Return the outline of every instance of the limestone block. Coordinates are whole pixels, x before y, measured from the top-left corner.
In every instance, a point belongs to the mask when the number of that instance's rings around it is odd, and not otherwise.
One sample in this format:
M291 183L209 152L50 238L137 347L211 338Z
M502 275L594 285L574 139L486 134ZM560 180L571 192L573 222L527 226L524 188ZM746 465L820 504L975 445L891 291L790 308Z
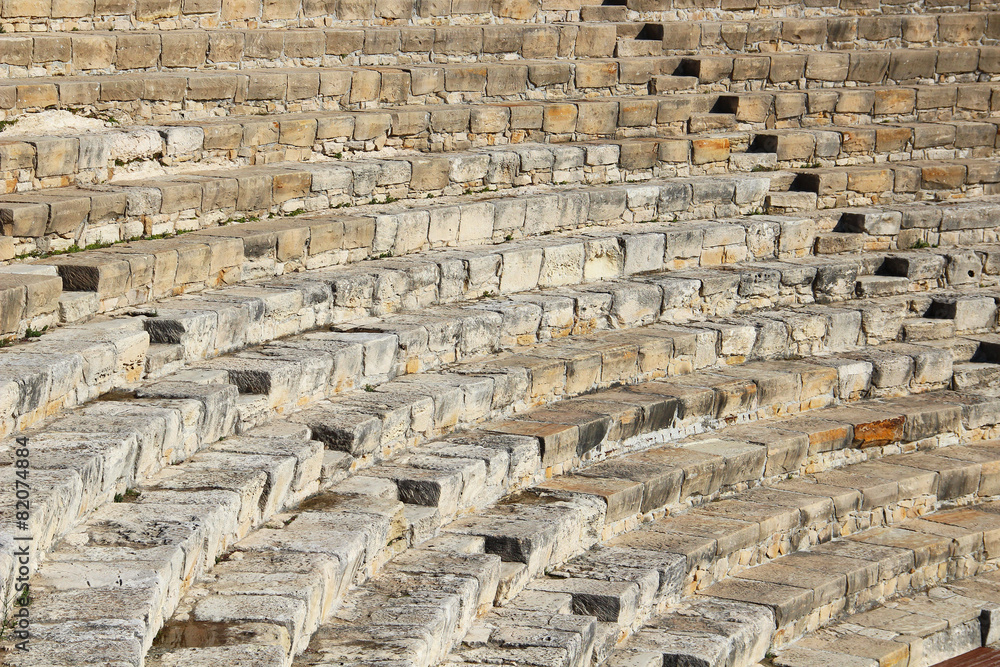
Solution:
M202 67L205 63L209 46L209 34L204 32L185 32L177 31L166 33L161 37L162 49L161 64L165 67L184 67L195 68Z

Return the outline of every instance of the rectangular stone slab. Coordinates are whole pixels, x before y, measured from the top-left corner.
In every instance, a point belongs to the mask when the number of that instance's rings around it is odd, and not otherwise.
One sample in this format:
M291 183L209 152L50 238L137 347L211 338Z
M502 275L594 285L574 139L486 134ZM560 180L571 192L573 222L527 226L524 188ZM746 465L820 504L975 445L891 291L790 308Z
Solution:
M809 552L797 552L780 559L779 563L785 567L828 574L842 574L846 580L846 593L850 595L866 589L876 584L879 576L879 564L861 559L827 553Z
M970 461L964 461L935 454L915 453L888 457L881 460L887 464L917 468L922 470L936 472L938 477L936 493L938 500L949 500L970 494L975 494L979 491L982 464Z
M800 512L802 525L810 526L819 523L825 523L834 520L834 504L832 499L820 496L816 496L767 487L758 487L740 496L749 501L796 509Z
M736 576L739 579L766 582L810 589L814 592L813 607L822 606L842 598L846 595L847 581L844 574L826 572L790 567L783 564L783 558L759 566L748 568Z
M813 476L819 483L832 486L838 486L861 492L861 509L868 510L895 503L899 498L898 484L895 480L853 472L851 468L820 473Z
M879 564L879 578L883 580L889 579L902 572L907 572L913 569L914 565L913 551L906 549L872 544L849 540L840 540L825 543L814 548L812 552L847 557Z
M928 565L940 563L950 558L953 551L953 540L950 538L892 527L871 529L855 536L846 538L865 543L896 547L912 551L914 555L914 565L918 568Z
M779 482L772 487L772 489L828 498L833 502L834 509L837 517L842 518L861 507L861 491L848 487L837 486L814 482L809 478L798 478Z
M610 523L639 513L643 495L643 485L637 482L618 479L564 475L544 482L535 488L557 494L596 496L606 503L606 521Z
M695 511L661 519L654 524L654 530L672 532L714 539L717 544L717 556L723 556L756 545L761 537L760 527L758 523L719 516L709 515Z
M646 530L626 533L609 541L607 546L631 548L679 555L685 558L687 563L686 572L689 572L700 564L707 564L713 561L717 552L717 543L715 539L656 530Z
M801 520L799 510L775 505L768 505L760 503L734 499L714 502L707 505L697 511L706 514L759 523L761 535L772 535L798 528Z
M584 477L601 477L634 481L642 484L641 512L645 513L677 503L681 492L684 476L683 468L675 466L663 465L655 461L639 460L632 456L626 456L605 461L583 469L579 474Z
M768 607L775 613L776 625L780 628L809 614L813 610L814 593L812 589L760 581L754 581L742 579L727 579L699 592L700 595L764 605Z

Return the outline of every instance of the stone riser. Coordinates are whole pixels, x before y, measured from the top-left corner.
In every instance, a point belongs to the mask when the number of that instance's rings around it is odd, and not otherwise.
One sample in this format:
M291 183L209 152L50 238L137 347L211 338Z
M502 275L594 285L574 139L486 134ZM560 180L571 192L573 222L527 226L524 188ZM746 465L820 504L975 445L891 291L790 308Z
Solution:
M998 597L998 572L993 571L955 580L946 585L934 587L910 599L887 599L868 613L852 616L824 631L814 632L776 655L773 663L779 667L802 667L813 661L831 656L831 649L844 648L846 654L853 657L863 653L877 660L901 660L909 657L909 664L928 667L983 647L988 647L996 642L996 604ZM987 649L977 654L989 653Z
M722 93L750 92L760 88L823 90L851 75L851 82L861 87L915 83L922 78L951 84L957 77L973 84L980 75L987 79L1000 71L997 55L1000 47L957 48L948 58L933 49L887 51L865 54L874 60L852 63L859 55L820 53L807 57L788 54L744 59L748 70L734 69L734 59L720 56L695 60L679 57L599 59L579 61L530 60L479 65L466 64L414 65L405 67L276 69L262 72L168 73L106 77L54 77L45 81L33 78L0 80L0 107L9 119L19 113L53 107L70 107L105 112L112 108L144 122L151 117L148 105L156 106L155 121L172 111L212 116L215 110L246 112L256 108L268 113L317 109L344 110L408 104L490 102L576 97L644 95L662 74L668 82L674 74L695 72L702 84Z
M235 6L217 5L199 8L196 12L187 11L179 4L147 6L110 6L99 1L97 5L86 0L72 7L53 8L48 2L40 6L14 5L5 11L2 24L8 32L29 30L46 31L159 29L164 30L201 28L206 29L260 27L320 27L327 25L439 24L442 19L457 19L461 22L488 23L534 20L538 22L585 21L685 21L705 19L723 20L756 18L763 14L779 17L885 14L968 11L977 12L996 10L992 3L949 3L929 8L923 3L895 3L884 6L850 0L823 3L808 7L775 3L709 1L693 6L688 2L677 8L668 2L650 3L644 0L635 0L628 6L605 7L562 2L479 2L461 4L412 2L407 0L389 5L380 5L370 1L345 7L313 3L287 2L269 5L256 1Z
M439 157L291 164L200 172L140 181L126 181L92 190L54 189L18 195L0 195L0 214L6 236L14 237L6 258L38 250L64 250L75 243L114 242L143 235L166 234L244 221L250 217L318 211L405 199L422 199L502 188L555 183L593 185L655 180L659 165L655 144L637 147L642 151L623 150L618 144L592 144L565 146L545 144L492 149ZM722 177L717 187L722 188L740 177ZM765 180L758 178L741 179L747 183ZM678 171L668 164L668 177ZM684 203L677 206L677 213L684 213Z
M664 25L664 39L635 39L642 26L633 23L462 25L443 27L388 27L282 30L143 31L139 34L91 31L83 35L37 34L0 37L0 79L82 74L93 75L176 69L230 70L234 68L351 65L378 65L465 62L493 62L512 55L526 59L655 56L681 51L689 53L758 53L772 47L784 51L913 48L953 46L994 46L1000 38L996 12L966 15L901 15L892 29L870 17L799 19L727 22L723 39L717 26L682 23Z
M85 184L127 179L131 170L157 162L171 175L195 165L247 165L359 156L386 148L417 149L434 153L513 144L631 139L628 150L644 161L655 154L661 175L712 173L798 165L803 163L852 164L891 160L990 157L996 144L996 123L960 124L939 123L915 128L876 125L851 132L832 127L827 135L807 132L755 132L755 125L738 132L711 127L713 115L660 123L656 107L668 110L675 100L643 96L627 102L539 102L522 106L484 105L470 109L466 107L399 108L394 111L301 114L273 122L247 117L72 137L13 140L4 146L5 158L1 163L7 193L40 191L73 183ZM133 153L140 138L146 147L138 157ZM688 126L701 135L684 136ZM777 164L765 153L776 153Z

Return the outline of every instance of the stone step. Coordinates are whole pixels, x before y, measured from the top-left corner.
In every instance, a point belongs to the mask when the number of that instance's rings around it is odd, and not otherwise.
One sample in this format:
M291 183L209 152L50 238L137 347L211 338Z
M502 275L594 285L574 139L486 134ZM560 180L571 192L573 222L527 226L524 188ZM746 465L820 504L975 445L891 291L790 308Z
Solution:
M177 69L222 70L325 65L381 65L450 62L467 62L470 57L481 63L516 57L529 59L566 57L579 58L615 56L617 33L616 25L580 25L576 23L469 25L375 25L364 27L336 20L332 27L323 25L323 16L315 27L259 29L219 28L144 29L139 31L93 29L77 34L50 32L5 35L0 40L0 48L5 54L0 65L0 77L51 76L57 74L106 74Z
M595 185L642 181L670 180L679 173L675 165L658 158L658 142L625 143L529 144L476 150L437 157L401 157L305 163L288 162L177 174L153 179L122 181L89 189L52 187L38 192L0 195L0 213L7 242L6 259L37 252L78 250L80 242L105 244L144 236L168 234L280 215L290 216L337 208L465 194L532 185ZM764 183L764 177L718 176L706 188L715 183Z
M406 254L443 243L496 239L551 231L559 227L516 225L510 226L511 207L515 214L523 210L520 204L500 207L498 200L480 198L484 201L457 205L437 204L426 209L430 216L463 216L475 210L479 216L505 219L502 226L484 224L462 230L462 225L449 225L458 236L440 235L429 227L427 237L411 238L412 213L389 215L386 209L359 209L356 218L302 218L241 224L227 229L211 228L181 238L134 242L42 260L31 271L50 275L10 275L8 279L11 307L4 329L15 334L30 325L37 330L55 324L60 295L53 269L61 273L68 291L95 292L86 302L64 304L60 317L68 321L127 305L140 305L182 289L189 293L225 283L385 254ZM845 233L823 234L816 243L816 254L845 252L865 246L871 249L911 248L934 244L977 243L994 239L988 227L992 224L991 201L945 204L892 206L888 209L837 210L822 214L828 224ZM623 214L635 220L691 215L660 196L667 210L662 213L647 206L651 191L648 185L618 186L612 191L626 206L606 207L609 190L582 192L554 192L548 195L526 197L523 201L560 211L568 206L579 208L581 194L601 199L599 210L582 211L572 225L601 224ZM691 180L696 199L705 199L710 193L711 180ZM709 209L692 201L687 206L693 214L725 212L722 208ZM790 248L802 245L790 238L780 240L779 245ZM149 264L166 268L155 276L147 269ZM21 285L31 285L32 298L26 300ZM740 195L738 184L735 200L753 199L749 194ZM386 239L382 228L390 229L396 239ZM975 269L974 279L991 268ZM686 199L692 195L678 189L678 195Z
M482 63L413 64L398 66L341 66L234 71L123 73L110 76L73 75L46 79L30 78L0 79L0 108L7 116L51 107L95 110L110 102L123 117L148 120L149 114L137 115L146 103L161 105L198 105L203 116L216 115L216 111L235 110L246 113L294 112L309 108L358 109L379 105L457 103L526 99L552 95L584 97L589 93L646 94L652 76L672 73L677 59L665 57L596 59L581 61L542 59Z
M920 123L898 123L859 127L763 131L735 130L735 115L719 113L694 113L683 123L670 116L673 98L635 96L625 101L571 100L465 105L412 105L383 111L289 113L274 121L251 115L177 122L164 126L143 126L65 137L14 136L4 145L5 159L0 168L11 175L5 189L9 192L32 193L65 186L67 181L80 185L128 181L130 174L157 169L167 177L197 165L248 165L359 157L389 149L412 149L437 153L478 147L528 143L613 141L622 155L630 155L623 168L657 165L664 176L670 168L689 175L730 171L770 170L780 166L856 164L884 159L944 159L992 156L998 127L990 119Z
M706 178L655 180L642 184L597 188L562 188L514 199L501 199L496 195L455 198L431 205L360 207L353 216L336 215L314 216L210 228L166 239L132 241L84 252L59 255L31 262L32 270L60 273L64 291L94 293L90 312L73 313L79 318L128 306L142 305L181 292L197 292L251 280L364 260L402 257L430 251L437 261L435 248L496 243L518 244L513 238L525 239L566 229L573 230L631 220L636 222L708 216L726 216L760 210L768 181L758 177ZM719 227L732 230L715 245L724 245L729 236L747 234L738 223ZM667 259L655 258L645 270L659 269ZM52 311L55 306L47 303L35 305L35 310ZM410 267L422 261L414 257L400 261ZM779 224L767 225L767 234L777 234ZM12 283L42 280L17 276ZM58 301L58 292L47 294L47 301ZM296 278L276 278L279 284ZM464 287L452 297L469 291ZM808 224L800 221L797 231ZM616 264L610 270L620 273Z
M981 72L990 74L995 67L992 63L996 47L962 47L940 49L932 48L878 49L870 51L785 53L742 55L698 55L681 57L677 73L697 77L700 83L735 90L751 90L750 85L774 85L787 84L809 88L849 82L859 86L924 81L950 82L954 76Z
M924 114L935 125L921 129L918 144L952 134L949 126L937 124L944 104L953 110L943 118L956 118L955 146L973 143L983 125L974 123L989 109L992 84L970 83L950 87L959 97L948 95L948 87L829 90L809 94L808 114L805 94L793 92L691 95L663 97L634 96L626 101L529 101L468 106L436 105L350 113L318 112L291 114L279 121L266 121L254 116L236 116L221 120L202 119L175 126L135 126L125 129L105 121L85 120L105 127L102 131L82 135L56 137L13 134L0 151L0 167L8 192L59 187L74 181L82 185L111 178L127 180L128 174L153 169L167 175L196 161L236 163L304 160L311 155L342 156L346 153L391 147L460 150L477 143L539 141L547 137L589 139L596 137L657 133L678 138L633 146L627 148L641 163L651 149L661 162L710 166L727 157L726 140L732 153L741 151L754 137L748 134L701 137L684 144L684 133L718 132L718 127L731 128L735 121L748 130L765 130L767 117L776 113L779 128L831 123L827 114L836 112L833 123L857 125L854 113L867 113L868 121L904 123ZM774 168L761 148L779 149L786 158L830 162L837 134L811 130L807 134L766 132L749 147L754 156L731 159L731 169ZM871 129L859 129L844 141L844 160L855 157L854 151L872 144ZM887 151L898 147L901 129L875 127L876 137ZM43 112L48 123L77 123L67 112ZM917 155L946 155L939 149L917 149ZM986 149L963 148L960 157ZM109 201L101 207L116 210L121 206ZM815 143L811 158L805 157Z
M894 123L848 128L831 127L815 130L778 130L755 133L750 144L750 152L776 153L778 166L807 163L826 166L859 164L869 158L875 162L885 155L897 160L950 159L958 157L987 157L997 142L997 124L985 118L981 121L953 121L922 123Z
M965 45L984 39L984 44L992 44L996 18L994 12L961 11L953 13L905 13L895 16L885 13L868 16L833 15L829 16L780 16L734 20L674 21L662 24L662 48L669 52L695 52L712 50L723 53L743 53L765 51L764 44L783 52L805 52L824 50L850 49L859 44L870 50L915 47L931 43Z
M996 11L957 15L902 15L895 17L822 17L710 22L700 21L660 23L629 22L472 25L335 27L288 29L188 29L146 30L135 34L90 29L80 36L58 33L10 34L0 39L0 48L5 54L0 67L0 77L49 76L60 74L106 74L139 70L251 68L264 64L273 67L320 64L384 65L417 62L461 62L471 57L482 63L517 56L524 58L564 58L656 56L678 52L739 53L760 51L760 44L779 44L782 50L809 51L841 48L858 43L870 49L919 48L931 43L937 46L993 45L995 38Z
M474 106L431 105L383 113L372 111L287 114L280 120L267 121L254 116L232 116L216 121L191 121L182 126L161 126L60 137L19 137L4 144L7 159L0 166L9 177L2 187L8 201L51 205L66 193L82 197L95 190L113 192L118 184L129 185L136 176L190 179L194 168L289 166L324 163L342 169L360 159L362 169L370 159L435 161L434 157L416 159L410 151L419 150L438 155L457 151L454 176L469 178L453 183L457 192L479 184L477 162L488 156L557 142L565 152L577 147L591 154L613 152L620 167L629 172L651 170L663 177L775 168L774 156L759 151L743 156L751 135L740 133L708 137L679 134L669 127L664 133L656 123L655 98L641 98L634 107L616 102L535 102ZM51 222L51 230L72 238L88 211L70 207L63 220ZM109 201L103 216L121 215L121 206ZM577 183L582 179L569 171L565 180ZM8 231L17 218L11 214L7 222ZM445 177L438 172L428 186ZM666 140L655 134L677 134ZM431 191L451 184L443 182Z
M609 267L606 262L550 272L535 267L515 278L495 272L525 265L523 255L528 252L528 267L545 266L545 258L585 254L605 245L618 246L618 235L605 233L582 239L578 237L553 238L539 248L528 249L521 243L500 244L481 253L447 251L414 261L382 260L369 271L359 270L349 275L320 271L301 281L300 290L319 280L333 286L336 293L360 294L353 303L320 303L315 317L334 323L335 331L360 334L382 333L405 337L407 353L394 363L399 367L423 368L463 356L473 356L498 343L506 345L610 328L626 328L651 320L693 321L703 317L755 317L757 309L777 309L787 318L818 316L814 303L838 304L831 309L866 311L870 305L881 309L879 318L866 314L866 335L883 342L898 340L905 321L920 317L952 322L955 332L975 332L993 326L994 275L981 267L997 251L993 245L953 251L794 259L766 262L734 257L728 262L702 260L703 270L684 270L685 264L678 260L653 266L626 263L618 257ZM241 307L219 296L245 294L245 288L232 288L197 299L177 299L176 310L161 310L145 321L156 343L184 344L188 360L216 354L212 339L228 338L224 349L238 349L262 338L241 339L209 322L208 334L197 327L197 312L217 312L220 320L236 320L237 315L225 313ZM483 259L494 266L494 273L479 278L461 277L461 288L449 289L443 267L455 256L465 262ZM432 271L438 278L403 281L390 293L366 294L365 286L382 279L385 269L416 277L415 271ZM648 227L640 238L626 237L638 254L658 245L656 230ZM891 290L883 299L869 279L884 280L894 286L905 280L909 291ZM966 294L934 290L938 282L966 290ZM297 289L294 281L275 282L274 289ZM418 315L406 311L438 305L439 309ZM446 305L457 300L483 297L479 303ZM729 231L741 234L736 244L744 242L744 229L732 225ZM430 348L427 335L412 332L435 330ZM485 337L476 341L469 337L474 330ZM795 306L809 306L794 316ZM710 248L725 237L714 236ZM693 247L699 255L709 250ZM185 302L198 308L183 309Z
M125 9L112 6L81 6L70 9L47 6L12 5L5 13L2 24L6 32L33 30L61 32L117 29L130 30L268 27L276 28L363 25L433 26L453 20L457 23L503 23L525 21L536 23L572 21L693 21L710 16L727 19L747 19L758 15L758 3L744 3L738 6L722 6L718 0L704 0L695 6L662 2L654 4L633 0L630 5L604 7L577 3L523 2L434 5L406 2L384 7L371 2L342 7L324 6L293 2L278 6L259 4L184 8L139 5ZM892 15L902 12L927 11L927 7L910 3L871 7L842 2L840 6L822 8L827 14L847 16L865 15L869 12ZM996 9L990 4L948 2L933 8L935 12L979 12ZM803 15L801 7L762 2L759 10L769 15L796 17Z
M897 162L881 165L787 170L791 177L771 176L772 191L768 198L768 211L774 213L787 213L844 206L863 207L898 201L905 202L927 197L945 199L955 196L993 194L999 178L995 161L987 159Z
M677 104L720 105L736 108L745 95L745 108L759 107L768 99L781 99L781 119L807 91L781 90L793 81L830 104L848 109L879 99L880 107L892 113L914 104L918 90L928 96L924 104L955 106L946 91L962 89L964 97L990 95L998 83L948 83L957 74L990 76L995 47L960 47L939 60L937 49L879 51L864 55L875 58L875 66L849 68L849 54L815 53L810 58L842 58L843 80L851 71L856 90L818 90L830 87L828 68L816 66L816 74L805 73L806 55L740 56L736 60L758 58L766 66L745 75L733 74L734 58L720 57L695 59L678 57L508 61L478 65L455 63L376 67L275 68L264 71L229 71L128 73L111 76L70 76L0 80L0 109L8 117L49 108L72 108L101 118L109 105L114 107L117 119L141 122L181 119L176 107L197 105L201 117L233 112L245 113L296 112L306 109L356 109L443 102L452 104L578 97L647 95L659 75L697 75L707 95L679 94ZM921 83L921 77L944 84L942 88ZM961 54L968 62L950 65ZM156 116L144 111L150 105L156 106Z
M555 569L504 608L526 608L559 602L553 597L539 599L534 590L580 590L580 599L573 595L574 613L593 616L607 624L594 645L595 662L602 663L615 654L621 660L649 651L662 654L663 660L701 659L706 664L752 665L771 646L778 646L843 614L865 610L874 598L920 588L930 583L967 575L994 556L982 540L999 526L995 502L981 505L982 510L934 511L956 497L990 498L995 480L985 478L986 459L997 461L996 441L965 446L945 446L928 454L908 453L886 456L878 462L859 463L755 489L662 519L589 550L582 569L575 560ZM636 592L623 589L585 608L587 588L571 579L589 563L627 567L654 552L660 560L671 554L681 559L668 591L646 596L645 604L636 604ZM472 631L458 655L479 644L490 625ZM735 623L741 619L755 618L749 638ZM704 623L722 612L729 614L726 625ZM676 605L684 588L691 597ZM899 491L882 496L889 483ZM610 578L626 579L618 569ZM692 641L691 631L698 631L699 641Z
M735 92L731 93L677 95L674 116L687 117L693 111L713 109L734 114L737 123L764 124L771 116L776 129L825 126L848 127L883 122L898 122L954 120L975 120L982 117L981 111L991 109L993 90L992 84L960 82L919 85L833 87L800 91ZM667 112L661 109L658 115L667 119Z
M815 217L820 228L831 227L834 233L820 233L815 250L817 254L836 253L852 250L881 250L892 249L905 250L988 242L994 238L993 205L991 196L980 200L937 202L917 202L897 205L889 204L874 208L835 209L824 211Z
M882 5L862 7L854 2L827 2L820 8L770 3L765 5L759 3L727 4L714 0L701 0L693 6L668 1L628 0L624 4L602 5L585 4L580 9L580 20L585 21L621 21L694 22L708 17L720 21L759 18L762 14L776 18L799 18L819 15L828 16L895 16L900 13L915 14L962 13L988 11L995 9L991 4L973 4L947 1L930 7L925 6L915 7L907 3L891 7Z
M853 614L844 621L808 634L797 642L779 651L773 660L776 667L802 667L839 655L864 660L920 659L923 664L935 664L995 643L996 602L1000 601L996 572L977 573L974 567L955 574L963 577L905 599L886 601L868 611ZM946 524L939 527L928 522L920 524L945 534L955 529Z

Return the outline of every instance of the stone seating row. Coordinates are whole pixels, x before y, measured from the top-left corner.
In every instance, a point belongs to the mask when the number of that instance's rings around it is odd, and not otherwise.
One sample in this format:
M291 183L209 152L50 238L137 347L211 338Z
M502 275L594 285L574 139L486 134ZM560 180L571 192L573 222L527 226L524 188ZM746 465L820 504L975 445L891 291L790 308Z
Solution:
M434 24L453 17L460 22L474 21L488 23L531 20L538 22L575 20L594 21L657 20L683 20L701 17L708 12L740 17L752 15L759 8L773 14L797 17L804 13L802 8L768 0L760 3L750 0L707 0L679 2L632 0L626 5L587 5L577 1L553 0L434 0L400 0L390 3L377 3L372 0L329 0L325 2L290 0L269 4L257 1L239 3L219 1L188 6L178 2L167 5L140 0L127 3L100 0L71 3L46 2L33 4L20 0L8 0L0 12L4 27L11 31L23 31L32 27L43 30L62 31L204 28L262 26L281 27L317 27L355 23L363 25L400 24ZM908 2L881 3L869 0L824 0L805 9L848 15L903 12L918 8L923 11L988 11L996 9L991 3L936 0L932 8Z
M73 452L71 470L83 471L78 475L59 473L53 480L56 496L76 509L63 511L42 501L35 515L39 549L43 549L83 515L163 467L185 460L233 430L253 433L254 425L263 426L289 408L370 380L379 384L288 416L293 423L305 424L328 449L358 457L349 467L356 469L436 434L513 408L547 402L565 392L570 395L618 383L633 383L672 368L682 374L715 361L717 332L736 333L731 325L718 330L654 329L637 339L598 337L591 342L555 344L548 359L507 355L488 365L466 364L467 378L418 374L410 380L385 384L395 374L434 368L426 359L415 365L405 356L398 363L406 369L393 370L393 336L365 334L313 334L185 370L139 389L136 402L101 402L30 434L38 470L46 470L49 451L58 470L69 439L96 429L97 438L86 437L85 449ZM793 363L784 374L757 368L728 381L727 372L707 374L700 392L674 390L672 414L688 414L687 427L697 426L705 416L724 421L746 412L760 416L776 409L768 402L792 392L795 405L822 405L829 401L799 395L799 377L808 375L820 394L856 397L872 391L909 392L949 383L952 365L949 352L914 346L833 365L840 371ZM527 420L497 425L489 430L535 436L544 466L562 468L597 445L604 434L635 428L635 415L617 414L614 428L565 406L562 412L533 412ZM967 407L967 424L975 430L989 419L988 407L974 402ZM723 334L721 350L738 362L752 355ZM740 377L762 378L761 405L751 392L757 390ZM573 413L584 417L589 426L557 425ZM546 435L536 429L547 419L552 420ZM129 420L145 424L136 432ZM970 376L965 388L978 386ZM980 378L995 380L996 371ZM672 394L666 384L659 393Z
M825 476L839 491L828 485L806 483L811 477L799 481L799 486L815 486L815 492L761 491L747 494L755 509L748 514L749 503L738 498L708 504L697 510L658 522L656 532L645 531L629 532L613 540L607 550L597 550L597 562L586 555L559 568L559 564L615 534L611 526L622 528L621 518L639 510L639 497L626 488L642 486L633 475L656 469L660 475L656 488L665 490L663 475L672 469L684 478L693 474L691 491L703 484L723 483L723 476L704 475L696 461L701 451L697 443L684 447L663 447L630 456L637 462L632 469L622 458L627 477L618 484L594 467L592 475L572 483L567 476L558 477L536 489L543 496L537 500L531 495L446 524L446 533L432 542L431 550L450 544L456 549L476 550L501 557L501 565L482 556L475 559L435 558L433 551L408 552L391 563L368 584L347 595L349 612L337 613L327 628L321 629L304 660L310 660L309 653L318 653L321 660L344 659L356 650L354 644L363 632L367 635L366 650L382 651L400 647L392 639L401 637L428 638L423 627L415 637L406 630L401 634L379 623L378 616L369 616L379 604L384 605L388 582L400 583L395 563L405 564L405 571L435 573L434 582L448 572L472 574L467 568L474 565L480 585L471 600L459 606L466 611L453 621L456 626L437 627L428 655L412 653L425 645L414 641L404 655L415 664L432 664L469 630L472 615L489 603L490 594L507 601L503 608L515 613L538 610L529 606L548 594L561 594L573 613L595 617L605 625L599 635L612 646L621 633L609 631L608 625L627 626L650 611L651 598L677 599L688 577L689 556L695 564L718 562L723 564L735 555L733 551L749 550L759 555L752 558L766 560L770 542L787 543L786 533L808 533L837 516L844 518L855 511L865 516L876 515L881 507L905 506L910 497L919 497L935 508L938 473L925 471L927 466L943 460L950 479L968 481L970 472L977 478L971 485L961 482L945 491L943 495L978 493L980 462L990 459L990 448L972 449L963 462L963 448L955 447L956 460L905 454L892 459L892 464L859 464ZM202 593L191 600L193 623L220 622L244 623L264 620L244 608L225 582L225 574L207 584L207 597ZM737 445L705 439L703 451L733 457L733 480L742 474L753 475L753 464L747 463L748 450ZM468 473L458 474L459 460L449 459L455 465L442 467L436 477L437 484L456 484L467 493L480 488L470 468L477 459L467 460ZM295 552L318 553L298 540L296 529L285 536L279 531L247 540L245 548L252 553L270 548L266 544L290 545L289 538L296 540ZM285 624L288 635L286 660L303 647L313 629L312 621ZM491 631L472 632L471 646L460 652L461 660L489 654ZM732 544L720 547L721 541L707 537L695 514L704 522L725 524L729 532L740 531ZM625 569L609 576L606 569L618 555L627 563L630 549L636 558L646 557L644 574ZM374 492L375 484L344 486L354 492L362 488L391 502L392 492ZM670 460L686 461L683 471L656 463L656 455L665 455ZM457 497L450 493L427 493L411 496L424 502ZM405 580L409 593L421 599L419 576ZM494 627L491 622L506 612L498 611L483 618L486 628ZM556 580L540 576L547 567L564 577ZM190 648L178 651L177 656L197 657L200 651ZM633 553L657 538L660 544L644 553ZM582 664L589 651L585 649L569 664ZM588 575L602 581L623 582L616 586L588 581ZM430 599L417 603L421 605L454 604ZM797 540L793 550L809 547L809 541ZM479 446L483 457L498 445ZM318 526L313 520L300 528L317 530ZM477 438L463 438L462 443L477 444ZM912 460L924 469L904 467ZM913 557L925 564L924 551ZM756 527L761 537L754 538L749 529ZM884 492L890 485L898 490L885 496ZM518 604L522 596L529 599L524 608ZM318 614L306 610L305 618L315 618ZM859 483L866 488L865 494L854 489ZM596 574L598 564L603 566L605 575ZM225 570L234 573L242 568L236 566ZM673 538L675 547L663 549ZM800 515L800 507L808 506L807 513ZM198 640L193 634L189 640L197 646ZM661 552L657 557L651 557L654 549ZM507 660L519 653L506 653ZM650 500L650 507L656 507L656 500ZM613 400L620 400L620 390ZM397 613L407 614L405 607ZM212 648L203 648L210 655ZM929 409L933 401L924 404Z
M977 574L901 599L889 600L868 611L856 614L823 630L811 633L801 640L779 651L775 658L777 667L801 667L817 660L852 660L860 665L873 666L881 662L906 659L923 664L936 664L995 643L997 590L997 573L992 571ZM940 530L947 530L945 523Z
M267 30L168 30L158 31L12 34L0 37L0 74L11 78L60 74L105 74L135 70L185 68L228 69L234 64L241 66L289 66L303 64L379 64L461 61L471 56L481 63L513 54L525 58L600 58L661 55L677 51L767 52L776 46L801 50L815 48L895 47L989 45L1000 36L996 13L958 14L757 19L737 21L700 21L653 24L624 22L421 26L386 26Z
M645 94L656 77L693 77L708 90L738 92L766 88L821 88L844 82L865 86L936 82L951 83L956 76L974 82L978 76L988 77L1000 71L1000 46L838 52L789 53L727 56L684 56L649 58L508 61L478 64L417 64L404 66L280 68L246 71L125 73L114 76L72 76L0 80L0 107L7 115L57 106L88 107L113 101L117 110L129 115L135 102L146 101L168 108L177 103L207 111L238 108L266 110L266 104L280 104L286 111L303 104L352 109L371 102L384 106L424 103L451 103L593 96L611 92L617 96Z

